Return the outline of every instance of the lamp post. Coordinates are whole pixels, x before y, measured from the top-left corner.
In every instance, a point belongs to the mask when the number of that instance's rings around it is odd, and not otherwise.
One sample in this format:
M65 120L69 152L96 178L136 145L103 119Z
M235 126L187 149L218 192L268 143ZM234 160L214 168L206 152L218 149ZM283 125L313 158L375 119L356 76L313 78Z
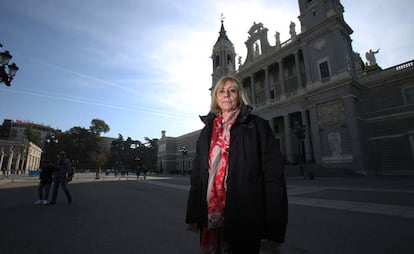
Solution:
M184 159L185 157L188 153L188 151L185 145L183 145L179 150L180 153L182 153L182 172L183 176L185 174L184 165Z
M292 134L296 137L298 141L299 153L298 160L300 171L303 176L305 176L305 172L303 166L303 159L301 151L301 140L304 140L306 136L306 126L299 123L300 122L296 120L294 123L292 130ZM313 181L314 177L313 171L309 171L308 174L309 174L309 178Z
M4 82L6 86L10 86L13 79L18 69L19 69L15 63L9 64L10 60L11 60L12 56L8 50L4 50L6 51L0 51L0 82ZM2 48L2 44L0 42L0 49ZM6 70L7 67L7 72Z

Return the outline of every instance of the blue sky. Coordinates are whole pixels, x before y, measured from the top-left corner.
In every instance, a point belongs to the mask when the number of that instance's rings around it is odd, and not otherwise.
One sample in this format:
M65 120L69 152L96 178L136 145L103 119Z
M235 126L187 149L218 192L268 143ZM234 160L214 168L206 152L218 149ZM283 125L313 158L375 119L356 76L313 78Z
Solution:
M198 115L207 113L209 108L212 65L210 57L220 29L220 14L224 14L224 23L227 34L234 45L237 53L244 59L246 55L245 43L248 32L253 22L262 22L269 30L268 34L269 42L274 45L274 33L279 30L282 42L289 38L289 22L295 21L298 34L300 30L298 1L272 0L215 0L201 1L179 0L175 1L165 0L139 1L135 0L30 0L8 1L2 0L0 20L0 41L3 45L3 50L9 50L13 56L13 60L20 68L10 88L0 84L0 122L4 119L22 120L47 125L65 131L75 126L88 128L92 119L96 118L104 120L112 130L103 136L116 137L120 134L135 139L160 138L162 130L166 130L168 136L179 136L202 128ZM366 51L381 48L376 57L378 63L383 69L414 59L412 44L414 37L414 14L414 1L408 0L393 1L375 0L360 1L342 0L345 9L344 18L354 31L352 35L354 50L364 56Z

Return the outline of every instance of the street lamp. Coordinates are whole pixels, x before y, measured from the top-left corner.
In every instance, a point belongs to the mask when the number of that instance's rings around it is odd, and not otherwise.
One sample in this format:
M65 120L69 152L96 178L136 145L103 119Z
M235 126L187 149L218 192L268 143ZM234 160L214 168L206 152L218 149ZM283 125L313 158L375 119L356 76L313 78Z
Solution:
M303 166L303 160L304 162L301 152L301 140L304 140L306 137L306 126L301 124L298 120L295 120L294 125L293 123L292 134L297 137L298 142L299 152L298 161L300 170L302 175L305 176L305 172ZM309 177L312 181L314 178L314 176L313 171L309 171Z
M0 51L0 82L4 82L6 86L10 86L10 84L14 77L18 69L19 69L15 63L9 64L10 60L11 60L12 56L8 50L6 50L3 52ZM0 49L2 48L2 44L0 42ZM6 68L7 66L7 70L6 72Z
M182 153L182 172L183 176L185 174L184 165L184 159L185 157L188 153L188 151L185 145L183 145L179 150L180 153Z

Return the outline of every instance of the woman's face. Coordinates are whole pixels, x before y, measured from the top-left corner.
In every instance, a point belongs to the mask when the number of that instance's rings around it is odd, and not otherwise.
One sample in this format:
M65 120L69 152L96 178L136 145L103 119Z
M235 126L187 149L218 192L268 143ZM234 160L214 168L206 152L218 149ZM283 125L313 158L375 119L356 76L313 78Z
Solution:
M229 112L235 110L238 104L239 98L238 91L231 81L226 81L223 87L218 89L216 96L217 96L217 101L218 105L222 112Z

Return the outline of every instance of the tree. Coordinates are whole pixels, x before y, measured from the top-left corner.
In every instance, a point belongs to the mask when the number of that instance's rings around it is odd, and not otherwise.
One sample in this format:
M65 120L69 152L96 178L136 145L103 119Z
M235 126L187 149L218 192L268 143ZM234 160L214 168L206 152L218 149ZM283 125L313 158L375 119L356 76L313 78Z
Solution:
M158 146L158 138L152 139L145 137L146 143L146 153L148 158L148 162L147 169L152 170L156 169L157 168Z
M52 134L47 137L44 152L44 156L47 156L51 160L56 157L59 151L65 151L69 159L71 159L74 167L79 168L98 168L104 166L107 160L107 156L100 133L109 131L109 126L104 121L97 119L93 119L91 123L93 125L88 129L81 127L73 127L69 130L65 132Z
M95 134L99 136L102 134L100 133L105 133L109 132L110 128L109 127L103 120L97 119L93 119L91 122L90 131Z
M34 144L38 146L40 146L40 133L36 131L35 130L32 126L29 126L25 128L25 133L24 131L25 136L28 140L28 141L33 143Z
M139 168L143 168L148 170L152 170L156 167L157 159L157 139L144 138L148 142L144 143L138 140L134 140L129 137L125 140L123 138L120 134L117 140L112 141L111 145L110 154L110 158L107 165L120 170L136 170Z

